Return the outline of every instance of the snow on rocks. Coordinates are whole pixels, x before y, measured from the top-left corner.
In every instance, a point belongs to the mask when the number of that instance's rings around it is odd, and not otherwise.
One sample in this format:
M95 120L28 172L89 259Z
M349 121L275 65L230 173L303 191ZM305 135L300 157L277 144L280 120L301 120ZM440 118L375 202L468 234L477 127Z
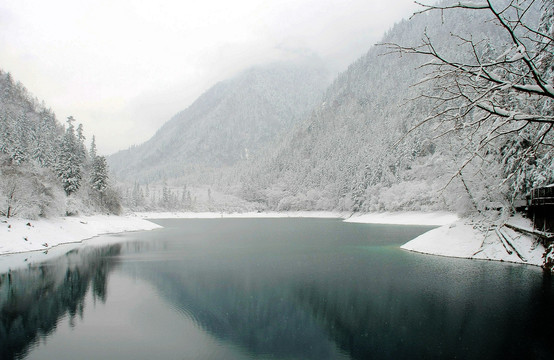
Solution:
M148 230L159 228L160 226L151 222L138 217L100 215L82 216L32 220L13 218L0 220L0 254L16 253L39 250L45 250L60 244L77 242L103 234L129 231Z

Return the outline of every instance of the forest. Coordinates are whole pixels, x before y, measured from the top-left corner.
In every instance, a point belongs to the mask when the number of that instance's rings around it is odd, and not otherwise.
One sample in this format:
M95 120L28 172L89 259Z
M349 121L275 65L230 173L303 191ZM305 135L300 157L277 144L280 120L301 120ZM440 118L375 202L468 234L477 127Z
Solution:
M52 217L82 213L120 213L121 209L117 192L110 181L105 157L97 154L94 136L89 149L85 144L82 124L76 126L74 117L68 117L65 127L60 124L51 110L30 95L23 85L15 81L9 73L0 71L0 215L9 218L15 216L30 219L41 217Z

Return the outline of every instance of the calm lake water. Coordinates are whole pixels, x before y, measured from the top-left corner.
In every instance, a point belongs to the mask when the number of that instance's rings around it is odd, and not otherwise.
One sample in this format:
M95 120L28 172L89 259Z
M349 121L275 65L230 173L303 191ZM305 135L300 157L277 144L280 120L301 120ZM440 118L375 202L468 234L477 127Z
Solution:
M93 242L73 250L59 258L0 275L0 359L414 359L499 359L503 358L554 359L554 309L553 278L535 267L429 256L399 250L399 245L429 229L425 227L355 224L326 219L210 219L206 220L158 220L164 229L108 237L109 243L95 246Z

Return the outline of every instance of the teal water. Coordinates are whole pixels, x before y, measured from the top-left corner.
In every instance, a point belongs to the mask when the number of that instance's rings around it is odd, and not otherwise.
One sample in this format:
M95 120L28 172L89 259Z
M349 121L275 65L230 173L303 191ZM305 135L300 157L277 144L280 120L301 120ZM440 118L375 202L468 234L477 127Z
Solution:
M437 257L411 253L399 249L400 245L430 228L425 227L355 224L327 219L198 219L192 220L158 220L164 229L113 236L109 244L94 247L94 241L59 258L0 275L0 359L7 359L437 359L496 359L500 358L551 359L554 355L551 327L554 322L553 279L537 267Z

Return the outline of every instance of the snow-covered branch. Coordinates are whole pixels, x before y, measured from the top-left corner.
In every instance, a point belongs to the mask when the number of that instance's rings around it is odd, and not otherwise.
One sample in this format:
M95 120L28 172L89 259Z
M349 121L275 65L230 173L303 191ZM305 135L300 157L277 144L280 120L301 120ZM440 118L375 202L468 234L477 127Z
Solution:
M461 1L448 5L439 6L435 5L430 5L415 1L415 3L423 7L423 9L414 13L412 16L434 10L445 10L458 8L467 9L479 10L480 9L490 9L490 4L487 0L486 2L482 1L477 2L473 1Z
M554 2L550 0L513 0L505 2L486 1L459 1L448 4L432 5L416 2L423 8L412 16L432 11L440 11L444 25L446 12L477 11L488 16L489 23L495 25L501 37L497 38L473 38L469 28L466 35L450 34L461 50L457 52L445 52L441 42L433 39L425 32L419 45L404 45L392 42L383 44L389 53L418 55L428 59L419 67L428 73L416 85L424 89L419 97L434 103L433 112L410 129L410 133L430 122L438 123L436 130L440 129L439 137L457 134L468 138L463 150L467 155L449 182L461 176L462 171L474 160L497 156L504 168L504 176L498 186L509 183L513 191L512 200L518 194L523 194L538 181L552 181L554 172L552 144L554 123ZM537 180L528 180L534 176Z

